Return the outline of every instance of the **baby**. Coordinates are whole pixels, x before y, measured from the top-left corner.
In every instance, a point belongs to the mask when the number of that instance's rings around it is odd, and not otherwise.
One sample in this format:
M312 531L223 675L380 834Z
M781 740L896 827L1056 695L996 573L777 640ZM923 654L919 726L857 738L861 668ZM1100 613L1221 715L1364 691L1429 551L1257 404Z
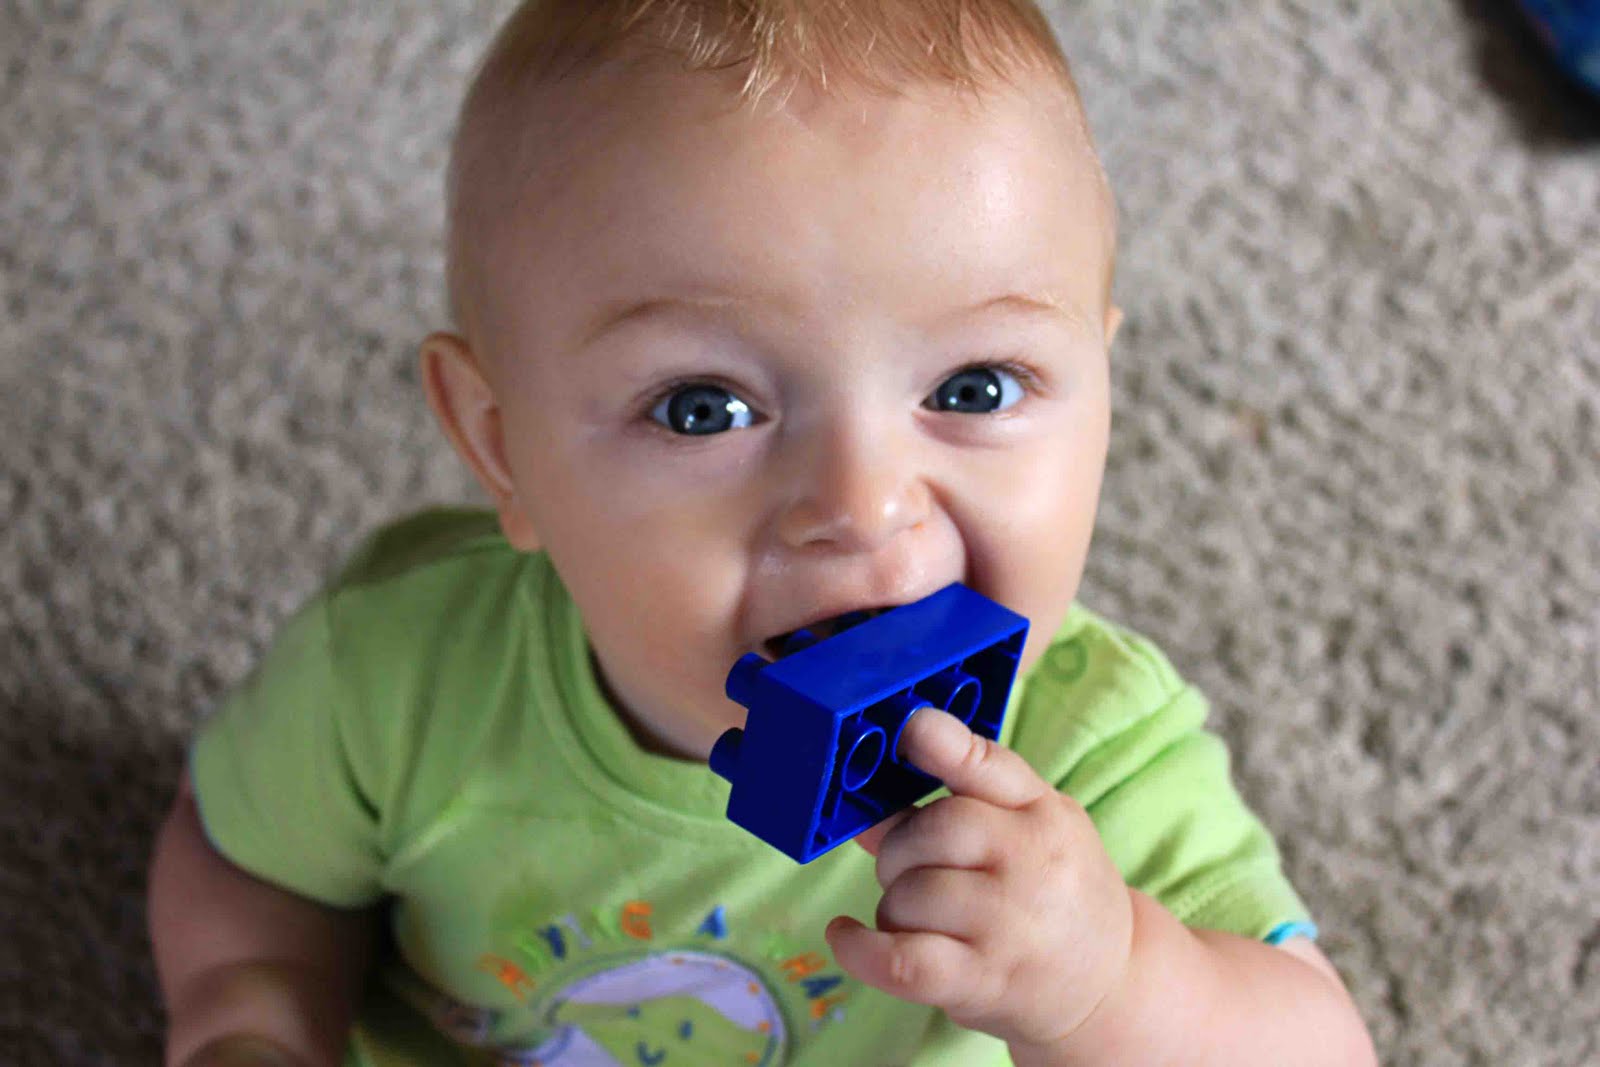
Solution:
M1370 1040L1264 830L1231 787L1224 748L1202 728L1206 704L1151 643L1077 604L1108 443L1114 208L1066 62L1047 22L1028 0L657 0L539 0L522 5L497 36L465 100L451 164L449 278L455 328L422 344L424 390L445 434L492 498L494 511L432 511L386 527L284 629L257 670L201 729L153 861L150 918L174 1064L906 1065L1371 1064ZM745 717L722 689L732 664L802 626L922 598L957 580L1027 617L1031 626L1000 745L931 708L913 716L898 750L948 790L802 867L726 820L729 786L705 764L714 740Z

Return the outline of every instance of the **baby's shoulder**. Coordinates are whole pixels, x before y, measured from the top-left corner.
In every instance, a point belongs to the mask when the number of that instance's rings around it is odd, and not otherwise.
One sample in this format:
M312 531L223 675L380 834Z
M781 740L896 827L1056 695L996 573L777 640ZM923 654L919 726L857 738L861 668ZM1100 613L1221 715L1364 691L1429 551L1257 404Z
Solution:
M348 558L322 593L333 654L350 670L360 673L364 663L383 675L459 660L468 649L494 644L494 638L515 631L507 619L527 608L522 590L541 561L535 554L518 552L503 538L493 513L468 509L432 509L397 519L372 532ZM473 643L459 640L464 632L478 635Z
M1167 700L1186 687L1184 679L1161 648L1148 637L1075 601L1032 673L1057 686L1081 686L1089 688L1107 688L1123 698L1139 703Z
M1208 709L1203 697L1185 681L1166 654L1149 638L1076 602L1031 670L1015 708L1009 743L1052 782L1097 763L1090 755L1109 756L1127 749L1158 745L1202 724Z
M372 531L343 562L321 592L336 625L346 629L357 626L382 626L385 619L412 621L447 611L458 613L519 574L531 556L517 551L503 537L494 513L476 508L432 508L397 518Z
M547 569L541 554L519 552L504 539L493 513L466 509L432 509L397 519L373 531L350 556L320 597L321 637L343 743L365 761L372 781L406 781L426 766L432 782L459 780L472 756L471 740L502 714L522 714L528 703L509 696L504 703L492 698L486 679L507 679L509 666L531 662L547 638L535 600L546 583L537 580Z
M342 565L331 587L336 591L377 586L483 554L509 556L513 551L501 533L494 513L481 509L459 508L431 508L392 520L368 535Z

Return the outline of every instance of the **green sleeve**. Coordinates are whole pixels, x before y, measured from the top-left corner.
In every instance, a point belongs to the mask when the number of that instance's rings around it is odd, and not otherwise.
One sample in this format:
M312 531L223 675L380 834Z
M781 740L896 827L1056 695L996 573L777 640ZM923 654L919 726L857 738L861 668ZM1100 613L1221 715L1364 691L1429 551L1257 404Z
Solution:
M943 1010L935 1010L921 1045L907 1067L1014 1067L1007 1043L986 1033L966 1029L953 1022Z
M1244 802L1232 780L1229 753L1220 738L1204 729L1208 703L1150 640L1076 605L1028 681L1013 744L1048 781L1086 807L1108 852L1129 885L1153 897L1187 926L1224 931L1254 939L1270 939L1286 930L1313 931L1307 910L1282 871L1279 852L1268 830Z
M258 877L309 898L337 907L360 907L382 897L377 815L353 768L360 765L348 742L357 734L348 723L357 710L335 677L326 597L318 597L287 622L256 669L199 728L190 753L190 774L207 837L221 854Z
M1185 686L1155 712L1143 717L1087 755L1063 783L1068 793L1088 797L1087 809L1118 868L1131 886L1152 896L1187 926L1225 931L1261 940L1286 924L1309 922L1307 910L1283 873L1279 854L1271 835L1242 800L1231 778L1229 753L1220 739L1202 728L1208 706L1196 689Z

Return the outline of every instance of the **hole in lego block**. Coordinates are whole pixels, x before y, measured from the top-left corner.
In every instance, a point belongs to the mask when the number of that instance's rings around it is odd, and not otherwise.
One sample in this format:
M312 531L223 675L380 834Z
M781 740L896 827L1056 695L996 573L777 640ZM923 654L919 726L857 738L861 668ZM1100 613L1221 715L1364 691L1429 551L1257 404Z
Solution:
M840 746L842 753L840 773L841 788L848 793L863 787L873 778L882 762L887 748L887 737L884 730L870 723L858 721L844 726L841 731Z
M949 668L924 680L916 686L916 692L936 707L940 707L965 723L970 723L980 704L983 690L978 678L958 666Z
M981 699L982 689L975 680L959 688L946 706L946 710L960 719L964 723L969 723L978 709Z
M1025 634L1018 634L1002 643L983 650L967 658L960 667L986 688L967 725L982 736L998 737L999 723L1004 714L1007 695L1018 664Z

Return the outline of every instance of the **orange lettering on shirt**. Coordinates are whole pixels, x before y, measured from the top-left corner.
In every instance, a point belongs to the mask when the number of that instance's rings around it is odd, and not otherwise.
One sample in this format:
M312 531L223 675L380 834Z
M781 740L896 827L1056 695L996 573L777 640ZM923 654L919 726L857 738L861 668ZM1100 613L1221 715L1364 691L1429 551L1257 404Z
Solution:
M780 966L788 976L788 980L792 983L797 982L822 969L827 965L825 959L815 952L809 952L791 958L782 962Z
M624 933L638 940L650 940L653 936L648 917L653 911L652 905L644 901L630 901L622 907L621 926Z
M810 1009L810 1014L813 1019L821 1019L834 1007L847 999L845 995L839 995L820 998L811 1002Z
M538 983L513 962L490 954L484 954L477 962L477 969L490 974L522 1002L536 987Z

